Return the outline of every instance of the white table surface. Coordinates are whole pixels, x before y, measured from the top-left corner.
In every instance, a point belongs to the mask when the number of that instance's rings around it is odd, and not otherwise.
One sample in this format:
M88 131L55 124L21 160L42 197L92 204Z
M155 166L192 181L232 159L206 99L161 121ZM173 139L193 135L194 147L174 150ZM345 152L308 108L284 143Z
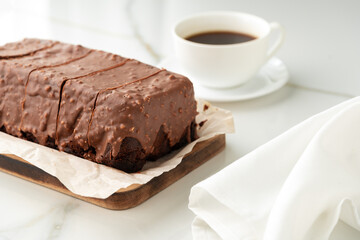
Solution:
M288 41L278 55L290 68L291 83L274 93L257 99L242 102L224 103L216 103L217 106L231 110L234 114L236 133L227 136L227 144L225 150L203 165L136 208L123 211L113 211L104 209L6 174L0 172L0 240L47 239L191 239L191 223L194 216L187 206L190 189L193 185L209 176L305 119L317 113L360 93L359 74L355 69L355 53L359 53L360 48L354 39L360 39L359 31L353 33L344 53L334 49L324 56L325 48L320 43L322 38L321 31L316 32L321 36L315 36L316 44L312 45L296 36L310 32L316 31L309 19L322 18L318 24L326 22L323 18L328 18L332 24L336 21L329 16L337 10L336 3L311 5L309 1L305 1L300 10L308 9L312 5L314 9L324 9L317 15L311 11L303 20L302 28L296 28L300 14L289 14L290 5L282 1L263 1L257 5L248 1L236 1L208 1L195 1L190 9L191 1L105 1L100 5L90 1L51 1L41 0L33 2L21 0L9 2L0 0L0 44L26 37L53 38L69 42L78 43L136 58L149 63L156 64L163 58L171 54L169 31L171 23L183 15L198 11L221 9L244 10L274 19L275 17L285 25L292 26L288 31ZM339 6L339 15L349 17L338 21L336 27L347 23L345 31L352 31L359 19L353 8L360 5L354 1L348 1L348 5L342 2ZM360 233L340 221L330 239L360 239ZM328 41L325 46L346 41L337 37ZM306 45L306 50L299 49L302 43ZM340 76L344 76L344 82L337 81ZM277 7L285 4L281 12ZM311 69L314 65L322 68ZM324 66L318 63L323 60ZM274 10L272 15L269 9ZM327 26L326 31L331 32Z

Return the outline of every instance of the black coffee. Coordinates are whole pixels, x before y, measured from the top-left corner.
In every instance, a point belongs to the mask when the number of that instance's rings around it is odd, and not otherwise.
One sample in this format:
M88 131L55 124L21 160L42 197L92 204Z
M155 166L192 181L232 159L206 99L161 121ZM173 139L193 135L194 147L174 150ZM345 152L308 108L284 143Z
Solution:
M249 35L241 33L235 32L219 31L216 31L212 32L208 32L196 34L186 38L187 40L198 43L209 44L217 45L232 44L242 43L256 39L256 37Z

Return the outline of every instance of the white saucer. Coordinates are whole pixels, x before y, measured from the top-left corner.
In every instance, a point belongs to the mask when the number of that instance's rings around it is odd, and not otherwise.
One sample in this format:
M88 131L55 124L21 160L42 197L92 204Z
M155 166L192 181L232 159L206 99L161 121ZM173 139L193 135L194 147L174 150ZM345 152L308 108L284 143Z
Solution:
M287 68L281 60L277 58L272 58L263 66L253 79L240 86L227 89L214 89L205 87L196 83L196 80L193 81L195 93L196 97L216 102L226 102L239 101L251 99L266 95L280 89L289 80L289 74ZM182 74L192 79L179 65L173 56L162 61L158 66L168 69L168 70Z

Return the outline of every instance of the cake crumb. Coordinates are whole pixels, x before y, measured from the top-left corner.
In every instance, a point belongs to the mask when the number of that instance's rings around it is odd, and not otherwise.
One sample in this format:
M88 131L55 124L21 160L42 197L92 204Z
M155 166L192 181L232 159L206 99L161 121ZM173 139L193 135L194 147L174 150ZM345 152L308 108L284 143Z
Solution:
M209 109L209 107L206 103L203 108L203 111L205 111Z

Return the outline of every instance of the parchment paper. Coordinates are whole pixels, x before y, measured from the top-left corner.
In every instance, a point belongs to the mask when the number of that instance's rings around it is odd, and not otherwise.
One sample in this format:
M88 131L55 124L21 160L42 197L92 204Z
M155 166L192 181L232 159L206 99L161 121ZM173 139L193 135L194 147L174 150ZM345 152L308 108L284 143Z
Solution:
M133 173L129 174L119 170L99 164L62 152L11 136L7 134L0 132L0 154L13 154L25 160L57 178L73 193L83 196L105 199L120 189L125 188L134 184L145 184L153 178L176 167L185 155L190 152L196 143L210 138L218 134L234 132L233 118L231 112L226 110L217 108L202 100L198 99L198 115L195 122L199 123L205 121L202 127L199 127L198 131L199 139L187 145L181 149L153 162L148 162L140 173ZM209 106L206 110L203 105Z

